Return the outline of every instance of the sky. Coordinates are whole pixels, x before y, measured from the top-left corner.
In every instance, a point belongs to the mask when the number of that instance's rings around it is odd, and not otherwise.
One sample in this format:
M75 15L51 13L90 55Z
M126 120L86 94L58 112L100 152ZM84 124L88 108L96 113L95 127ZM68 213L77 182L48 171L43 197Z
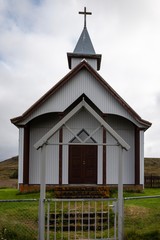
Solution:
M98 72L130 106L144 119L151 122L152 126L145 133L145 157L160 157L160 50L160 0L41 0L0 0L0 113L0 161L18 155L18 128L11 124L10 119L19 116L24 112L36 101L69 72L66 52L73 52L73 51L83 29L83 16L77 13L85 8L93 14L87 17L87 27L95 50L97 54L102 54L101 70Z

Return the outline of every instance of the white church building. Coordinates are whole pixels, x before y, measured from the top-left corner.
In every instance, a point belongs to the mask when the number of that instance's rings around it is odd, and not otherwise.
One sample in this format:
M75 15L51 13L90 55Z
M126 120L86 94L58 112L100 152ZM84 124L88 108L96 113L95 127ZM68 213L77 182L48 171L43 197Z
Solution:
M67 54L68 59L69 73L65 76L43 96L21 115L10 120L19 130L19 173L18 182L20 191L28 191L38 189L40 184L40 153L34 146L37 142L45 136L52 128L56 128L55 134L46 142L47 146L46 151L46 183L49 188L54 188L58 186L99 186L116 187L118 183L118 144L105 126L108 126L130 146L129 151L124 151L123 181L124 187L133 189L138 188L143 188L144 180L144 133L151 125L151 123L141 118L123 99L102 77L98 72L101 66L101 54L96 54L86 26L86 15L87 13L85 8L84 15L84 27L73 52ZM57 125L61 122L64 124Z

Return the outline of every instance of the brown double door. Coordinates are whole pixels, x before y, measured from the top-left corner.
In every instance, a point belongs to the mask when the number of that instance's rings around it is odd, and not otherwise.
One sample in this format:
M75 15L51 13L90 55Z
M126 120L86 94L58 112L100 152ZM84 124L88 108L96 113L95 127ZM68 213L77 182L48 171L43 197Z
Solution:
M69 184L96 184L97 182L97 146L89 145L70 145L69 148Z

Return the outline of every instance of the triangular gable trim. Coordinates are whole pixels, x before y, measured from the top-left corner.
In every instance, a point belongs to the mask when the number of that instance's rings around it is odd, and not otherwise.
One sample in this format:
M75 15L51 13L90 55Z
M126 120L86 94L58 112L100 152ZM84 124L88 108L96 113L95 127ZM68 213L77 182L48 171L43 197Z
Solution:
M15 118L11 119L11 122L17 126L28 117L30 116L30 114L43 104L47 99L57 91L74 76L81 70L84 68L88 70L96 79L96 80L100 82L100 83L122 106L123 107L125 108L127 112L129 112L134 119L145 126L145 128L149 128L151 125L151 123L143 119L126 103L111 86L94 70L86 61L83 61L72 70L61 80L52 88L36 102L25 112L20 116Z
M84 107L88 112L90 112L93 117L105 128L122 147L123 148L128 151L130 147L110 126L110 125L105 122L101 117L101 116L96 113L94 109L90 107L88 103L85 102L85 100L83 100L76 106L63 118L50 130L33 146L37 149L38 149L42 147L46 144L49 139L63 126L67 121L79 111L80 111L80 109Z

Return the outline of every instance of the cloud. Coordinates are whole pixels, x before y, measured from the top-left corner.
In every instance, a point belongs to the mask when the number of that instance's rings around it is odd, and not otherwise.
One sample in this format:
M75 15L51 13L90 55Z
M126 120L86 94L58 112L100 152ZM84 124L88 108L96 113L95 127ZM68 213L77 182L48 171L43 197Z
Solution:
M87 26L94 46L97 53L102 53L102 64L100 73L104 78L137 112L143 118L153 122L153 126L145 134L145 156L160 157L159 142L159 114L160 92L159 80L160 78L160 49L159 45L160 39L160 17L159 12L160 4L159 0L120 0L87 0L67 0L25 0L21 1L17 0L1 0L0 5L0 79L0 108L2 113L0 117L0 132L4 137L0 141L0 160L17 155L18 143L18 129L10 123L10 118L20 115L57 82L69 71L67 63L66 52L72 52L83 28L83 16L77 14L86 6L88 11L92 11L92 16L87 16Z

